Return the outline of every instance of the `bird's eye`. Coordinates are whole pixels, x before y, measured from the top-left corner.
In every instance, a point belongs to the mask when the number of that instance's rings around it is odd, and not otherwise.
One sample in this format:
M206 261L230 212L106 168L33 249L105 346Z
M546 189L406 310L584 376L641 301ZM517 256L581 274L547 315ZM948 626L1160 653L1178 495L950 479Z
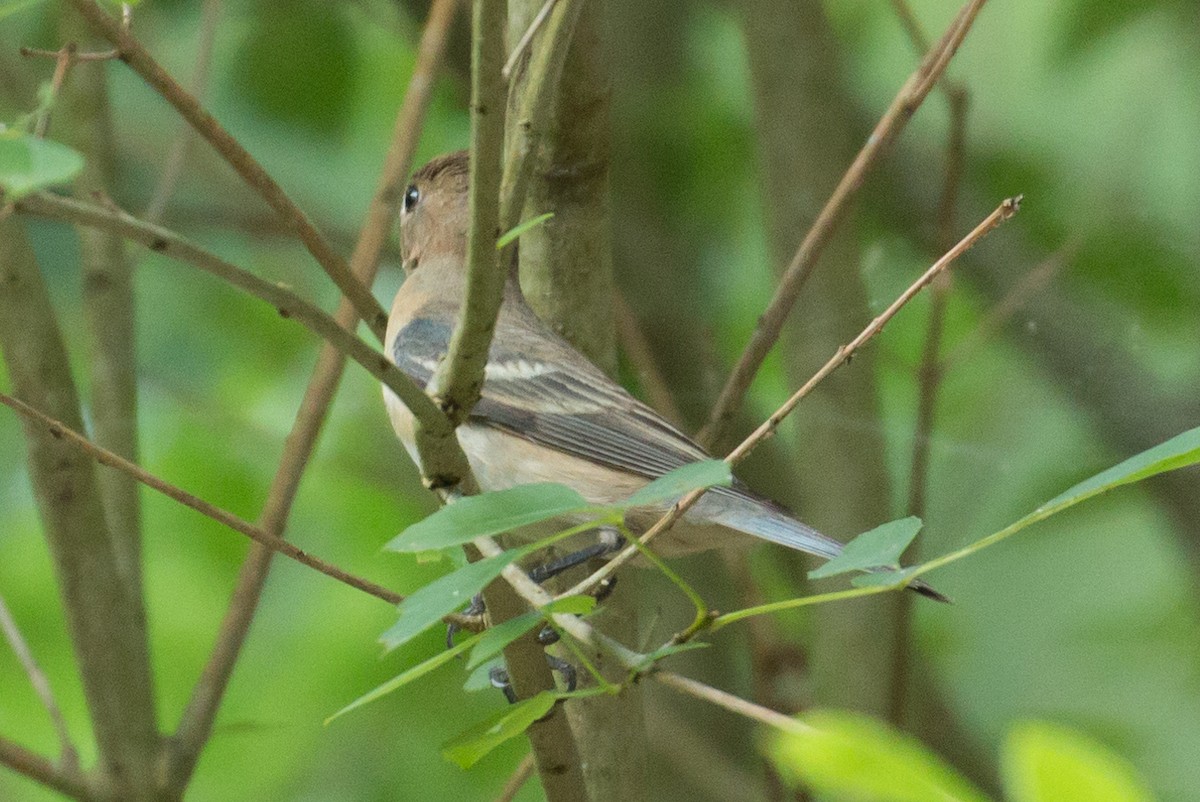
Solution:
M420 190L414 185L410 185L405 192L403 202L403 210L410 213L420 198Z

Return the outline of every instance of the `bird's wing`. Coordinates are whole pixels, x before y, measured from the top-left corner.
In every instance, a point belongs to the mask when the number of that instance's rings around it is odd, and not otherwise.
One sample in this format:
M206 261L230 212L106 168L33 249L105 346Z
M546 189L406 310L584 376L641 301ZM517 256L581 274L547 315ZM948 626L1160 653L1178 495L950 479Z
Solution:
M499 428L531 441L608 467L653 479L676 468L709 457L698 445L602 373L557 335L528 321L516 331L503 330L514 323L501 319L490 353L481 398L471 412L471 419ZM452 325L443 319L416 317L399 331L392 345L392 356L399 367L426 387L447 349Z

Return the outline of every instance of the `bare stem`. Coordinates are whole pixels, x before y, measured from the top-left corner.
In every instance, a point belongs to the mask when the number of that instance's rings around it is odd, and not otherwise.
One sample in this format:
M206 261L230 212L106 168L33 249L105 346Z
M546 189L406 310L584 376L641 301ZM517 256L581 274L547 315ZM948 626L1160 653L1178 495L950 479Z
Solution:
M434 0L423 32L412 76L394 126L393 135L375 191L350 260L351 272L367 286L372 285L403 183L408 174L456 10L457 0ZM271 564L272 549L256 543L241 567L234 592L209 659L189 701L175 735L169 783L180 790L185 787L214 722L220 704L256 612ZM257 525L267 533L282 539L304 469L310 459L345 366L345 354L327 342L322 348L273 479ZM357 309L344 297L334 317L339 326L351 332L359 319Z
M112 452L97 446L77 431L16 398L0 393L0 403L11 408L26 418L42 425L55 440L64 442L95 459L99 463L122 471L148 487L265 546L338 581L393 604L397 604L403 600L402 596L374 583L351 574L325 561L311 555L286 541L268 534L258 527L154 475L137 465Z
M0 596L0 628L29 679L30 683L48 715L59 740L63 770L74 774L79 770L78 753L71 739L65 720L52 692L48 678L38 663L22 634L3 598Z
M986 0L968 0L947 31L901 88L844 175L797 250L757 327L720 394L708 422L698 438L704 443L717 443L736 414L759 368L781 333L783 326L817 261L862 185L867 174L888 150L944 71L966 35Z
M654 671L648 675L660 683L677 691L689 695L737 714L785 732L811 732L811 727L797 719L695 680L672 672L662 671Z
M68 0L93 28L116 47L120 58L173 107L233 168L250 188L254 190L276 211L347 298L352 301L371 330L382 341L388 316L364 284L352 276L347 264L332 248L304 213L266 171L234 137L228 133L191 93L168 74L121 22L111 17L93 0Z
M1019 196L1004 201L971 232L943 256L849 343L837 349L835 353L815 374L745 440L724 458L732 465L739 463L761 442L772 435L779 425L795 408L797 404L831 373L850 359L855 352L882 330L895 314L940 273L977 242L1017 212L1021 200ZM641 542L645 543L672 526L706 491L702 489L687 494L640 537ZM627 546L624 550L591 575L561 595L572 595L586 592L638 553L635 546Z
M77 774L58 767L44 757L10 740L0 737L0 764L20 774L72 798L79 800L91 800L96 799L82 777Z

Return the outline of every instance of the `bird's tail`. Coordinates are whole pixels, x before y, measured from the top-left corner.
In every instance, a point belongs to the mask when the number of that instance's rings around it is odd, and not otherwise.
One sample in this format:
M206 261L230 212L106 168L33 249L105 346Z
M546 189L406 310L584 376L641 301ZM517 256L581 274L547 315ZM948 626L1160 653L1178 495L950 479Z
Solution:
M767 541L820 557L828 561L842 552L843 544L792 517L786 510L773 502L755 496L741 488L729 488L713 488L710 493L716 492L723 496L720 513L716 516L723 525ZM909 583L908 587L919 594L943 602L951 601L918 578ZM890 571L885 566L874 571Z

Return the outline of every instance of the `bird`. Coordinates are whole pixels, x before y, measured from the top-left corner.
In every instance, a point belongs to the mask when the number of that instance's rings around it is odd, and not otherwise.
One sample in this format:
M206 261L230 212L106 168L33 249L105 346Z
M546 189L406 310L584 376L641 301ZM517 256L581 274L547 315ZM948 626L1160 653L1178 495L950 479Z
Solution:
M480 490L490 491L539 482L557 482L573 488L591 503L604 505L622 500L660 476L688 464L712 458L705 449L608 376L536 315L525 299L513 270L506 281L479 399L456 431ZM415 171L400 203L401 258L405 276L392 305L385 337L386 355L427 392L446 352L463 300L467 277L467 240L469 224L469 154L459 150L435 158ZM669 558L715 548L744 546L757 540L774 543L827 560L841 553L843 544L797 519L782 506L755 493L736 478L730 486L712 487L681 519L650 542L659 556ZM412 413L390 389L384 388L385 404L395 433L418 466ZM670 506L631 510L625 524L635 535L647 530ZM590 553L600 553L613 546L608 542Z

